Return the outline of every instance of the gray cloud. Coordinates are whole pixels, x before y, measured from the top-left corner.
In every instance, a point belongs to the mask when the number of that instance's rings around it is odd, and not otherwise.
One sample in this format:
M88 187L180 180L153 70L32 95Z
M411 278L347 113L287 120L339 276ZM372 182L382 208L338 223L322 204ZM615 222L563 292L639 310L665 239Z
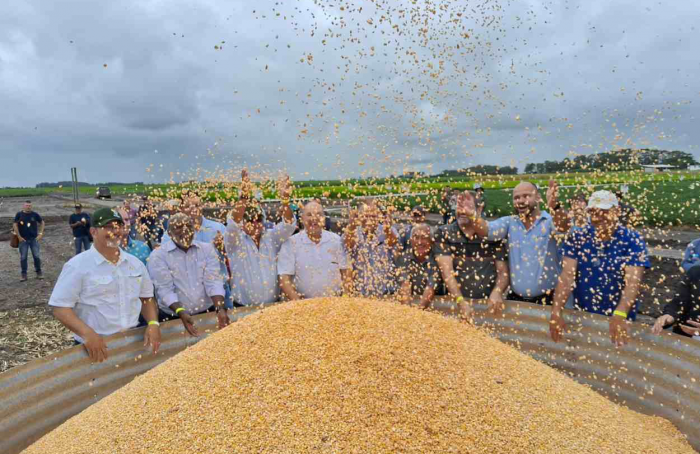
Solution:
M100 4L86 0L47 2L36 0L0 4L0 155L14 166L0 166L0 185L32 185L40 181L67 179L71 166L78 166L87 181L154 181L190 177L197 169L220 173L258 164L268 173L287 168L295 178L326 178L397 173L405 169L434 171L480 163L523 166L526 162L563 158L568 153L591 153L619 146L657 147L697 152L698 61L694 57L698 33L694 23L700 4L644 1L490 2L477 8L466 2L445 2L449 9L429 22L429 41L421 42L420 25L398 11L375 11L383 3L347 2L345 12L327 2L228 2L222 1L146 3L133 0ZM391 23L379 21L381 13L391 18Z

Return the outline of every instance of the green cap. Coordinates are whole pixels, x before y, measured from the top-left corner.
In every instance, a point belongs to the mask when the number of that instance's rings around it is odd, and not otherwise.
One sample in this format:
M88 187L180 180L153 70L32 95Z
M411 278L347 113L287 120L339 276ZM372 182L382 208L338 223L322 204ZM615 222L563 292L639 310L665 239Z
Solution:
M93 213L92 220L92 225L97 228L103 227L112 221L117 221L122 224L124 224L124 221L121 215L117 211L110 208L100 208Z

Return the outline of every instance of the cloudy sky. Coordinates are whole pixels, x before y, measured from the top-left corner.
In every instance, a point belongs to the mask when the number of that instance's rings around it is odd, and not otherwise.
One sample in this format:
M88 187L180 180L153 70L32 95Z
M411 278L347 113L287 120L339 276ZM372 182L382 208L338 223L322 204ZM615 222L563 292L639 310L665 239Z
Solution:
M687 151L700 159L698 118L700 60L696 49L700 36L693 21L700 16L700 2L626 0L606 1L444 1L358 0L338 1L124 0L106 3L89 0L6 0L0 3L0 107L0 186L32 186L41 181L70 180L70 167L77 166L81 181L160 181L213 175L231 179L245 165L267 174L285 170L298 179L394 174L408 169L432 172L479 163L516 165L620 147L652 147Z

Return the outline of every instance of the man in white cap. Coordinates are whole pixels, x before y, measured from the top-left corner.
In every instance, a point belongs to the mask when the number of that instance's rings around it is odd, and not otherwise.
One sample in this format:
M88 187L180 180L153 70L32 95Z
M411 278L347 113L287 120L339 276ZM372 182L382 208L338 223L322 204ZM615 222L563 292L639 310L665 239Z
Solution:
M618 346L625 345L627 337L627 319L634 320L636 316L636 302L645 268L650 267L645 241L639 233L622 225L619 220L620 215L619 202L612 192L603 190L593 193L589 199L587 209L590 219L589 224L583 227L573 227L563 246L563 267L555 291L550 324L550 335L555 342L560 340L566 327L561 311L573 290L574 305L577 309L609 316L609 329L611 340Z

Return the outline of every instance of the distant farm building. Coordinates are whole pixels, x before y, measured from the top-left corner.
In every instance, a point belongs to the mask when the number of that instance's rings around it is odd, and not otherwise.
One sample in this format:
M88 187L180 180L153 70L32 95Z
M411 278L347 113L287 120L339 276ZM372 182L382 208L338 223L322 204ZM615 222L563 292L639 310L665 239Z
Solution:
M648 173L655 173L662 172L674 169L676 168L676 166L664 164L654 164L652 165L643 165L641 166L647 174Z

